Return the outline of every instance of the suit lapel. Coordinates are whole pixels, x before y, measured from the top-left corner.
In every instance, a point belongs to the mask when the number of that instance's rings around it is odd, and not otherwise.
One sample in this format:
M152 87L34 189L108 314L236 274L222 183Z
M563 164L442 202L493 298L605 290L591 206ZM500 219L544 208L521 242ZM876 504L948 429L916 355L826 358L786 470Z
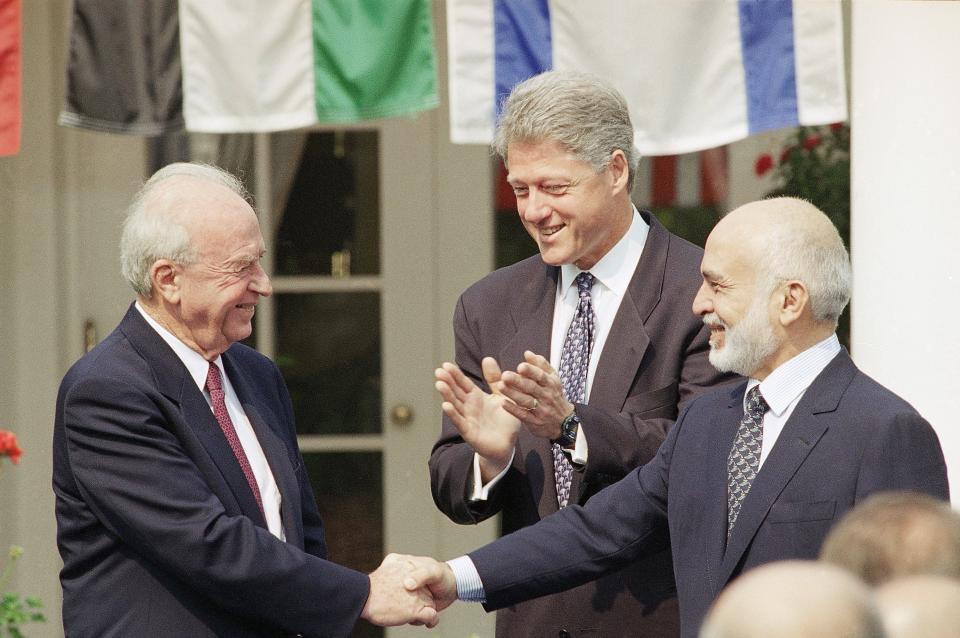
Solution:
M627 398L647 348L650 342L644 323L660 300L667 259L668 231L649 213L645 211L640 214L649 226L647 238L639 261L625 295L621 303L600 357L589 397L589 404L605 410L619 412Z
M550 360L552 327L559 272L559 268L547 265L538 259L537 267L541 270L534 271L523 281L517 283L521 289L508 309L515 329L513 337L506 342L497 354L497 360L502 369L515 369L523 359L524 350L530 350ZM553 482L554 470L551 448L548 440L532 435L523 427L519 434L517 462L532 476L538 474L544 474L543 488L539 493L533 495L541 518L558 510L558 504Z
M301 548L303 547L302 517L300 509L301 497L298 483L292 468L287 447L265 418L267 414L256 408L254 386L240 367L235 364L229 351L223 354L224 363L238 397L256 435L279 490L281 497L281 518L287 542Z
M518 364L523 361L524 350L530 350L549 359L551 355L550 348L559 268L546 265L540 260L539 265L542 270L521 283L522 289L509 309L516 331L513 337L505 343L498 354L498 361L503 369L515 369Z
M182 362L162 338L143 318L132 304L120 326L130 342L152 367L159 391L180 407L182 419L201 443L229 489L239 504L241 511L259 525L266 528L266 524L241 468L209 405Z
M837 408L844 392L856 373L856 369L846 352L839 353L811 384L789 418L768 457L761 468L743 504L727 548L721 568L721 584L725 584L730 578L772 506L831 424L831 415ZM735 427L727 444L726 455L735 433Z

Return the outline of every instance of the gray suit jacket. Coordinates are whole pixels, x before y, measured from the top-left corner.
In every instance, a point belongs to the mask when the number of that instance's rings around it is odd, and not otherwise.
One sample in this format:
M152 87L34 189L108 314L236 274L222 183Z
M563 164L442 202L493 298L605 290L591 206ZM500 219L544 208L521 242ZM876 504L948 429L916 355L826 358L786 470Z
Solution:
M887 490L915 490L945 499L949 496L946 468L938 439L932 428L911 406L858 370L846 353L840 353L805 392L756 477L728 543L726 539L726 461L741 415L745 383L733 390L722 389L694 401L682 415L653 461L594 497L585 507L570 507L534 526L506 537L471 554L481 576L491 609L572 587L635 562L665 546L667 531L674 560L683 636L695 637L708 608L721 589L744 570L775 560L815 558L829 529L843 514L872 493Z
M590 496L652 458L684 405L727 377L718 374L708 362L707 332L690 307L701 280L699 269L702 250L668 232L650 213L642 213L650 228L643 253L601 354L588 403L575 406L590 448L587 466L574 474L571 502L585 503ZM498 615L497 636L554 636L565 630L572 636L677 635L678 620L670 554L666 551L574 591L511 607ZM495 356L504 369L516 369L526 349L549 356L558 270L536 256L493 273L463 292L455 312L456 362L473 380L485 388L479 363L484 356ZM558 510L549 441L521 431L512 468L483 504L467 502L472 486L472 450L458 435L455 426L444 417L441 435L429 460L435 504L456 523L472 524L502 512L504 533L533 524Z

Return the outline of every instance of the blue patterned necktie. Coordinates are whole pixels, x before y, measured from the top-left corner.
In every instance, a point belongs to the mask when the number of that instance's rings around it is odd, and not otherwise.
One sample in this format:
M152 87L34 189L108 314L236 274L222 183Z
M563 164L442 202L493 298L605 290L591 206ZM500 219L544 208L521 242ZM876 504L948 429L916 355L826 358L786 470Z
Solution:
M728 457L728 526L727 533L728 539L737 520L742 505L758 472L762 445L762 428L764 415L769 407L761 394L759 384L747 393L746 407Z
M584 403L586 384L589 367L591 350L594 342L596 317L592 308L591 291L594 281L594 276L588 272L582 272L576 277L579 299L577 309L566 334L561 353L559 368L559 375L567 400L572 403ZM552 448L556 485L559 507L566 507L569 500L573 468L572 464L559 444L553 443Z

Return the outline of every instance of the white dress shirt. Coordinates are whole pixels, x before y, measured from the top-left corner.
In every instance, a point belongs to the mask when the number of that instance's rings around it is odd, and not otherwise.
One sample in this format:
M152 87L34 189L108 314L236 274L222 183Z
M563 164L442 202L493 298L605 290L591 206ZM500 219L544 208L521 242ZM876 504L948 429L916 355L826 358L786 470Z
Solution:
M583 403L589 403L589 398L599 359L617 313L638 265L650 228L634 206L631 224L626 233L589 271L595 277L591 293L591 300L596 317L594 342L591 351ZM573 264L560 265L555 302L550 351L550 362L553 369L558 370L566 333L575 315L579 302L579 294L575 281L582 270ZM484 486L480 480L479 455L474 454L474 482L471 501L487 500L491 488L504 476L512 463L513 455L505 469ZM584 431L580 427L574 449L564 450L575 464L582 465L588 461L588 444Z
M760 391L770 408L764 415L762 427L763 432L761 453L758 471L770 453L792 412L812 382L835 357L841 350L837 336L834 334L792 358L778 367L761 382L751 378L747 385L747 392L756 385L760 385ZM744 410L746 410L746 391L744 397Z
M220 370L225 396L225 403L239 440L253 472L259 489L265 516L269 531L279 539L286 540L280 515L281 495L270 467L248 418L243 410L235 391L223 366L222 357L218 356L214 362ZM213 410L209 394L205 389L209 363L203 356L189 347L151 317L137 302L135 306L147 322L164 340L179 358Z

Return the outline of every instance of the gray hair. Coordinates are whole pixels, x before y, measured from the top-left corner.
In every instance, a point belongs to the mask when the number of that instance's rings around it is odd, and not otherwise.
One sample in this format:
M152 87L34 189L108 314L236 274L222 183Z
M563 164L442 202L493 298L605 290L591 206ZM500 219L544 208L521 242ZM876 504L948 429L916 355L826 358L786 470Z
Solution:
M823 217L823 223L819 224L815 232L797 232L797 225L788 222L778 226L766 239L767 244L759 265L761 279L766 276L769 294L781 283L791 280L801 280L806 286L813 316L817 322L831 322L835 325L851 298L852 276L849 254L836 228L821 211L805 200L784 197L779 199L786 205L812 209Z
M150 298L152 293L150 269L157 260L164 259L183 264L193 263L197 257L189 233L174 211L164 206L159 210L148 209L146 203L158 189L158 185L172 177L184 176L213 182L225 186L249 202L250 198L240 179L219 167L197 163L173 163L162 168L152 175L137 192L128 208L120 243L121 273L123 277L139 295Z
M493 145L495 152L508 164L507 152L509 144L516 142L554 141L565 147L579 159L589 164L599 173L608 165L612 153L619 148L625 155L629 168L628 191L632 189L640 154L634 146L634 131L626 101L620 92L597 76L579 72L554 70L539 74L516 85L504 102Z

